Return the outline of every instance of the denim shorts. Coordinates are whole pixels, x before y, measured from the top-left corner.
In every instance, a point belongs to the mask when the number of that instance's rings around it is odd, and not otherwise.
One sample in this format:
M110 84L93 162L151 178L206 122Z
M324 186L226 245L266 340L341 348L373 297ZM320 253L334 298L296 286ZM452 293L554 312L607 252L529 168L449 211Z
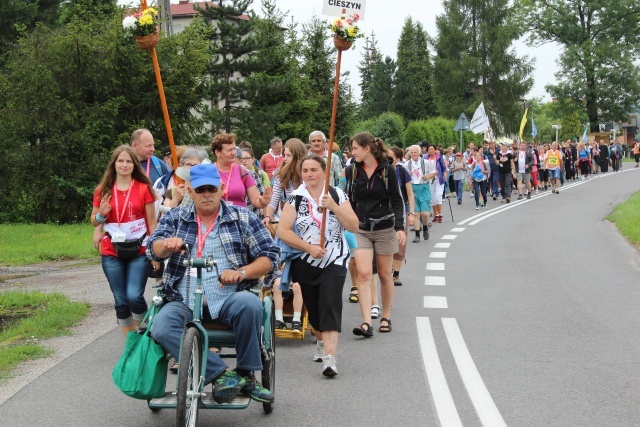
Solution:
M561 179L561 169L559 168L555 168L557 169L548 169L549 174L549 178L550 180L557 179Z

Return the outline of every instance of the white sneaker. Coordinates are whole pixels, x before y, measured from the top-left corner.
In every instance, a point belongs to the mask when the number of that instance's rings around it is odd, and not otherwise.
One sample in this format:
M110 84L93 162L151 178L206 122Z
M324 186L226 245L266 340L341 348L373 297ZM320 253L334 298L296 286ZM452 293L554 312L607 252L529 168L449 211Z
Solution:
M324 348L323 343L322 341L317 341L316 346L316 351L313 357L313 361L317 362L321 362L325 356Z
M327 355L322 358L323 366L323 375L330 377L335 377L338 373L336 365L336 357L332 355Z

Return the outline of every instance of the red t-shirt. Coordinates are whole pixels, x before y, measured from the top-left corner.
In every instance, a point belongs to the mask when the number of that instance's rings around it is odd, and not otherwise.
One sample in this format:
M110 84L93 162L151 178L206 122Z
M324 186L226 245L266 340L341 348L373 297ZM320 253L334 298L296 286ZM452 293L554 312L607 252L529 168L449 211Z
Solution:
M155 202L155 198L149 191L147 185L134 180L130 189L124 191L118 190L112 197L110 202L111 210L107 216L107 220L104 226L105 233L112 234L120 230L126 234L125 241L134 240L138 239L147 233L146 220L145 222L146 210L145 205ZM104 233L101 243L101 255L107 255L116 256L110 237ZM93 204L94 207L99 207L101 198L99 187L94 191ZM144 254L145 251L146 237L139 254Z

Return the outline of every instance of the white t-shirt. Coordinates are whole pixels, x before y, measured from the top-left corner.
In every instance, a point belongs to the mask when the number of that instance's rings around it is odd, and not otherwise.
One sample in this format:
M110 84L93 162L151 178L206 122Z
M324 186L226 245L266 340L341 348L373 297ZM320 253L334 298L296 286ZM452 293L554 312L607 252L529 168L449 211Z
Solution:
M526 157L526 151L518 151L518 173L525 173Z

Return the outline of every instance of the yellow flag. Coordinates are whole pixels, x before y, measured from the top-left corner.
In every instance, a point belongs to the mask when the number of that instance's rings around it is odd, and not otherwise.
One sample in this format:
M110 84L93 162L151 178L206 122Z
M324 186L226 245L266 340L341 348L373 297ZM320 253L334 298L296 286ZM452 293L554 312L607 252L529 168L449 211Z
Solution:
M526 108L522 119L521 122L519 135L520 137L520 141L524 140L523 139L523 133L527 120L527 116L528 108Z

